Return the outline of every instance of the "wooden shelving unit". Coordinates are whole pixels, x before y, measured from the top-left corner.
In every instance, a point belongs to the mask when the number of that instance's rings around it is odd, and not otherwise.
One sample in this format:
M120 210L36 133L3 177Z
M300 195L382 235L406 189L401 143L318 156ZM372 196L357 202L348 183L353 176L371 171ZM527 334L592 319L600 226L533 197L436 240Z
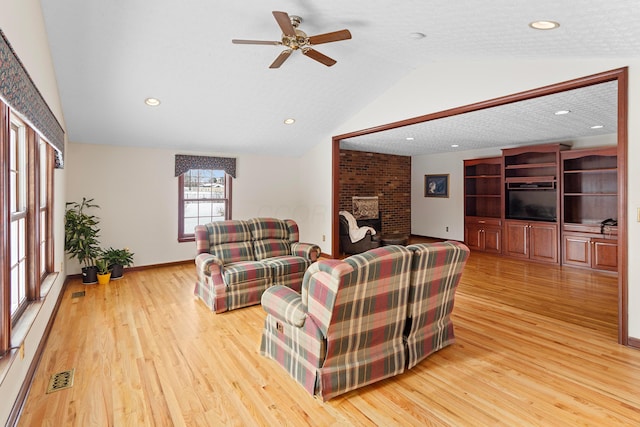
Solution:
M617 181L617 147L576 150L561 153L563 182L562 201L562 230L563 264L606 270L617 271L617 225L618 194Z
M468 246L473 249L497 253L502 253L502 208L503 204L502 179L502 157L467 160L464 162L465 226L465 241Z

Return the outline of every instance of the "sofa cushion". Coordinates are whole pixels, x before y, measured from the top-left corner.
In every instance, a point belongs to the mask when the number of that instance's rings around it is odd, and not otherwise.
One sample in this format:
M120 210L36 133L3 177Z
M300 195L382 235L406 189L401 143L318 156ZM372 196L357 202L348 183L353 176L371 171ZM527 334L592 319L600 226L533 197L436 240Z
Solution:
M247 221L252 237L256 240L271 239L279 239L288 240L289 234L289 227L285 221L274 218L254 218Z
M227 243L238 242L251 241L251 232L246 221L238 220L227 220L225 221L219 221L206 224L207 230L209 234L209 242L211 246Z
M269 258L285 256L291 255L291 247L289 242L285 240L275 239L266 239L262 240L255 240L254 245L255 258L258 260L265 260Z
M250 241L248 242L241 242L221 244L211 247L210 253L221 259L225 263L232 263L246 261L251 261L255 260L253 246Z
M246 261L229 264L225 266L223 275L225 283L229 286L246 282L254 281L271 277L271 268L267 265L261 262L253 261Z
M263 262L272 268L274 279L278 277L287 276L296 273L304 273L311 263L309 260L299 256L277 256L279 257L274 257L263 260Z

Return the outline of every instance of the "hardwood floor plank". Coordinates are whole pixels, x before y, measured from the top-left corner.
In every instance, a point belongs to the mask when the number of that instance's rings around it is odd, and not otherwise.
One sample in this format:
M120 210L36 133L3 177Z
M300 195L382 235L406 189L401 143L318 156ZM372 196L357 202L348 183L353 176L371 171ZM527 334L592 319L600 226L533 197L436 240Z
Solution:
M600 425L640 425L640 352L617 344L617 288L615 275L571 268L531 263L473 252L457 292L453 318L457 342L429 357L410 371L324 402L307 394L277 363L258 354L265 314L259 305L216 315L192 295L196 270L189 264L126 273L124 278L104 286L69 283L18 425L24 426L126 426L299 425L322 426L426 425L431 426ZM75 367L74 387L45 395L50 374ZM71 298L72 292L85 290L85 297Z

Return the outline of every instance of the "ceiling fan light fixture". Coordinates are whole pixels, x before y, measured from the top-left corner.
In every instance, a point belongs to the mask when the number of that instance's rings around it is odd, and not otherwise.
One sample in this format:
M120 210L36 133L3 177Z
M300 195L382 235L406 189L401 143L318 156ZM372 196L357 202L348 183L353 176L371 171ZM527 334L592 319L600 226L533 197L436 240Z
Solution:
M291 125L295 123L295 119L293 118L287 118L284 120L284 124L289 125Z
M557 22L553 21L542 20L538 20L540 21L534 21L529 24L530 27L537 30L550 30L558 28L561 25Z
M158 106L162 103L161 102L159 99L151 97L144 99L144 103L148 106L152 106L153 107Z

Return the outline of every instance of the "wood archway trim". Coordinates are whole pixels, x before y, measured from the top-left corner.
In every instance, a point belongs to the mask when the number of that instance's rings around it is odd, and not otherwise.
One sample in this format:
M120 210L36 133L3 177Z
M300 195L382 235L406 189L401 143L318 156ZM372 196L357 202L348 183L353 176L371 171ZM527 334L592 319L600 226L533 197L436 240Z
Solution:
M340 187L340 140L351 138L420 123L540 97L611 81L618 81L618 134L617 138L618 156L618 189L619 193L618 206L618 294L618 340L620 344L640 347L640 342L629 341L628 330L628 281L627 274L628 264L627 245L628 241L627 230L627 171L628 133L627 129L628 117L628 68L624 67L559 83L442 111L403 120L335 136L332 140L332 257L339 256L339 218L338 214Z

